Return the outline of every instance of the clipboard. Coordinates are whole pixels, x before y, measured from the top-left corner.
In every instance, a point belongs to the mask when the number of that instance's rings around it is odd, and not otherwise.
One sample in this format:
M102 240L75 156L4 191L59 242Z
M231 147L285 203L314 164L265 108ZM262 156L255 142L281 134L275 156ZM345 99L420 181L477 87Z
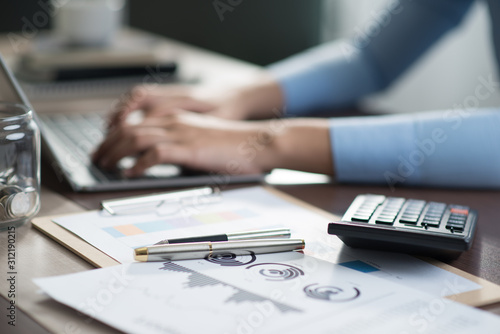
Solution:
M54 240L79 256L96 267L101 268L108 267L120 264L119 262L85 241L76 235L55 223L53 221L57 216L33 218L32 225L38 230ZM449 265L434 259L426 258L422 259L433 265L465 278L480 285L481 289L456 294L448 296L445 298L467 305L477 307L489 305L495 303L500 302L500 286L481 278ZM265 186L261 186L264 190L290 203L298 206L320 215L329 221L339 219L339 217L271 187Z

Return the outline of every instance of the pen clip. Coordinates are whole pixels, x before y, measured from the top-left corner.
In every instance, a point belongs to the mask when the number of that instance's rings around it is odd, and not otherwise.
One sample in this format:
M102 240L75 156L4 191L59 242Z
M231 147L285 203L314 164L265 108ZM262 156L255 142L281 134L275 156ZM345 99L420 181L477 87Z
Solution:
M216 187L203 187L173 192L161 193L139 196L135 196L109 200L105 200L101 201L101 209L112 215L122 215L139 214L154 211L161 215L173 214L185 207L190 207L194 208L220 201L221 197L220 189Z

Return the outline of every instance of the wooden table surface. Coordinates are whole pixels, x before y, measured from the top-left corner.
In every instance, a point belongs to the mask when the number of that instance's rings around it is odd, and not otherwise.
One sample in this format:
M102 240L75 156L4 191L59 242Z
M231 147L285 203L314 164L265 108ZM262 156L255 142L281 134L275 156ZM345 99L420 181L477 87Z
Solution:
M479 220L476 234L472 248L454 259L442 258L440 260L455 267L500 285L500 191L475 189L471 190L457 189L419 188L400 187L392 189L387 186L377 185L348 185L328 183L318 184L291 184L287 185L281 184L273 185L278 189L326 211L342 216L352 201L358 194L369 193L400 197L423 199L427 201L436 201L462 205L466 205L478 211ZM102 199L112 198L116 197L116 193L102 193L97 196L93 194L76 193L72 192L63 184L59 183L56 188L58 192L63 194L86 209L98 209ZM500 316L500 303L484 308ZM123 197L143 194L148 192L138 190L123 193ZM229 189L237 187L233 185L225 187Z

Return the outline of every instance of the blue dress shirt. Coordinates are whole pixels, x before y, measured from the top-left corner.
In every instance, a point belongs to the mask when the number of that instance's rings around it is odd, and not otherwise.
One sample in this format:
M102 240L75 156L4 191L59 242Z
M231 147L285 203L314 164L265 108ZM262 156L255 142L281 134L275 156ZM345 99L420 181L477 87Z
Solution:
M481 85L469 98L469 108L415 114L344 118L334 118L330 120L330 131L331 145L337 179L341 182L384 183L392 187L398 184L465 187L489 187L500 188L500 110L477 109L476 102L485 98L500 86L492 76L482 78ZM404 72L444 34L459 24L475 0L400 0L392 3L380 12L379 18L369 22L349 40L340 40L317 47L270 66L270 70L280 83L284 92L287 116L308 116L313 111L352 105L365 95L384 89ZM488 3L492 25L492 35L497 61L500 66L500 0L484 0Z

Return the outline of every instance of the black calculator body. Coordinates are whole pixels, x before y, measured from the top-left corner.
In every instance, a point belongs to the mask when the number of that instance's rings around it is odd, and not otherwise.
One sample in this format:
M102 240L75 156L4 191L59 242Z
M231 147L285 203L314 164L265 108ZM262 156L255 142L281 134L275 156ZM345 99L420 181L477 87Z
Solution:
M473 240L477 222L477 212L464 205L454 205L438 202L428 202L421 200L396 197L387 197L383 195L364 194L356 197L340 221L328 224L328 233L336 235L347 245L355 247L370 248L426 255L450 255L455 256L471 247Z

